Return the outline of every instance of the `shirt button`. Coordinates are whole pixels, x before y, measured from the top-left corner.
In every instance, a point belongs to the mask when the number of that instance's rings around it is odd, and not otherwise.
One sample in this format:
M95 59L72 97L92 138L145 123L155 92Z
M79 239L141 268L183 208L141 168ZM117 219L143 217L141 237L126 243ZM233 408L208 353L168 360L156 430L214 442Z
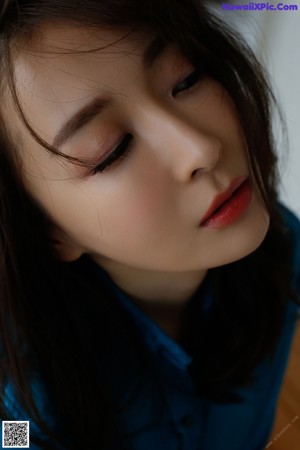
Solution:
M186 414L188 415L183 416L180 421L181 425L185 426L186 427L190 427L194 424L194 420L192 416L190 414Z

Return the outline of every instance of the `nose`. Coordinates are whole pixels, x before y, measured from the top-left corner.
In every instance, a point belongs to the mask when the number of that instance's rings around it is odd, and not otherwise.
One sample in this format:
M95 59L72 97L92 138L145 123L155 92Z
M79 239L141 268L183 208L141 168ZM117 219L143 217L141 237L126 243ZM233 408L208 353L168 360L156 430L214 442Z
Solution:
M160 152L160 158L163 158L167 166L172 168L173 173L177 180L188 181L192 179L196 176L213 170L219 162L221 155L222 144L218 137L201 129L201 120L194 121L196 119L185 115L182 111L178 112L161 107L158 109L152 109L150 113L148 108L147 119L147 123L150 145Z

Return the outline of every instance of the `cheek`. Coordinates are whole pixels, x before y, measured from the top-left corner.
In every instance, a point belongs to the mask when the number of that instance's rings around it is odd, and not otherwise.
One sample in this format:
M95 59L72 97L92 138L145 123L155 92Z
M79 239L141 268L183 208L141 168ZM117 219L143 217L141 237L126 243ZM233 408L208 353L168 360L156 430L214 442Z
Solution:
M97 209L102 230L104 240L119 239L125 239L135 242L148 239L154 232L160 228L165 219L166 207L166 198L160 185L156 184L152 181L147 183L146 179L142 182L135 182L123 183L108 192L103 193L100 188L90 191L89 196L94 199L94 203Z
M55 181L51 180L43 180L33 190L38 193L38 199L55 223L59 225L77 243L89 250L103 250L119 246L126 247L147 245L154 235L157 237L166 219L167 207L167 201L162 192L162 186L152 181L151 183L144 179L144 183L115 183L114 188L105 186L102 190L100 180L96 177L87 181L88 186L84 186L80 183L64 180Z

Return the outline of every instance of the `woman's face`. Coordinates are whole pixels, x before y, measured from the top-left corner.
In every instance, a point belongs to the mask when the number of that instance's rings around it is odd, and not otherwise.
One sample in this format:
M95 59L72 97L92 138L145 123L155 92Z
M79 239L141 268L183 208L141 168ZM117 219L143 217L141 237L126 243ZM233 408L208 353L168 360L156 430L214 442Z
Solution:
M99 263L113 272L127 266L148 271L175 272L199 271L225 264L241 258L255 250L263 241L269 225L269 217L262 205L255 185L251 203L246 212L230 225L216 229L201 227L199 223L216 195L228 188L233 179L250 173L243 136L234 106L228 95L218 83L208 78L196 79L193 67L174 45L169 45L157 52L146 51L151 41L149 37L129 37L115 43L121 35L111 32L99 32L64 24L46 25L25 53L16 56L16 80L22 106L29 121L38 134L51 144L59 145L61 151L71 156L90 159L92 168L76 165L48 152L33 139L19 120L17 127L22 139L23 178L28 189L61 231L61 235L80 252L87 252ZM11 123L17 123L17 115L11 111ZM89 53L79 51L95 49Z

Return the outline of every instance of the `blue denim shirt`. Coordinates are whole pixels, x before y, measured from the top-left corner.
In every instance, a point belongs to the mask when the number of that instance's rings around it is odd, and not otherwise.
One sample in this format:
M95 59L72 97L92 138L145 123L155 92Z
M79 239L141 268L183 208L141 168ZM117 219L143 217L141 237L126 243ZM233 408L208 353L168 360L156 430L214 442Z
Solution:
M104 271L97 266L98 275L115 290L118 300L129 314L141 337L145 341L149 356L153 361L162 381L163 391L159 391L151 378L147 380L140 395L125 413L117 415L116 425L124 443L122 449L139 450L262 450L268 442L276 413L276 405L288 358L299 308L295 303L289 301L284 327L274 359L266 359L255 369L256 383L250 388L241 388L234 390L244 398L242 403L223 404L207 401L196 395L195 389L187 368L192 359L177 342L172 339L151 319L145 314L115 285ZM294 241L293 281L298 293L300 289L300 222L295 215L280 203L279 206L284 213L286 226L293 231ZM26 420L14 403L13 388L8 386L6 399L17 420ZM209 277L204 290L203 309L208 309L212 301L212 287ZM36 380L35 384L38 399L41 409L46 402L41 380ZM31 444L30 449L38 448Z

